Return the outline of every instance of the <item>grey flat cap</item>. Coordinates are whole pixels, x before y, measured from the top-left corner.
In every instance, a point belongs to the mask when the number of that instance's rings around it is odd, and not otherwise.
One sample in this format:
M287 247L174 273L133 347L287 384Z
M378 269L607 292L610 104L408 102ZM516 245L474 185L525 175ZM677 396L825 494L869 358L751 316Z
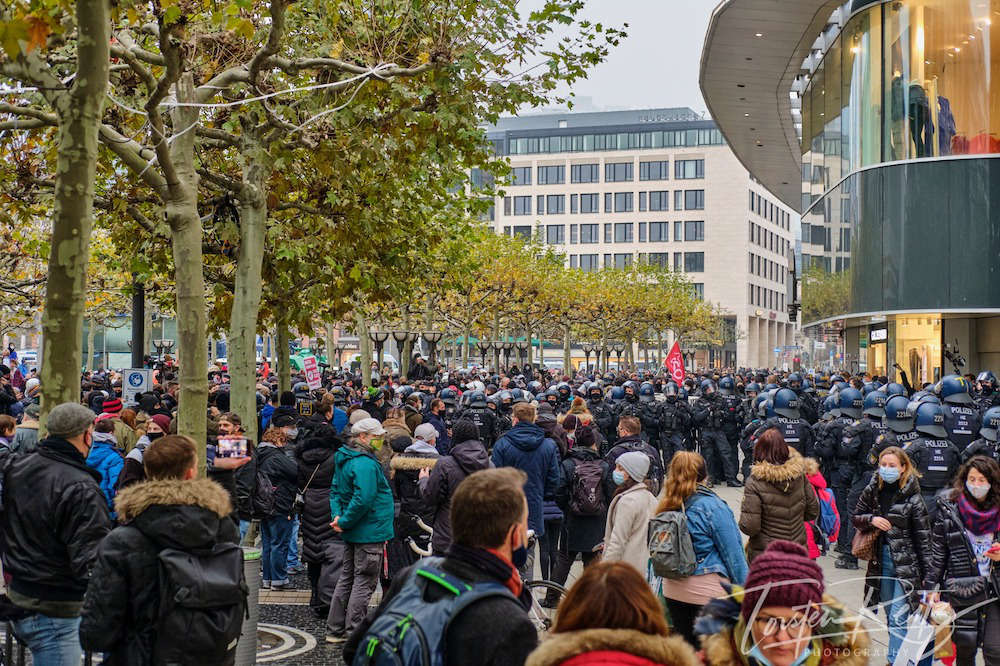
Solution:
M95 413L89 409L77 403L68 402L55 406L49 414L46 424L46 428L49 434L55 437L70 438L85 432L95 419Z

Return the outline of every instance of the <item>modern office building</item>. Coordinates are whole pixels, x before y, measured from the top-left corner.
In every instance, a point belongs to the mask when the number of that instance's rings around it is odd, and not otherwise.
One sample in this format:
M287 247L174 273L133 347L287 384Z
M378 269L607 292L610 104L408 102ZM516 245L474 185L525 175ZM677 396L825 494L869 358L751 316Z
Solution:
M706 103L738 158L762 184L801 214L801 265L825 272L823 279L803 285L803 297L809 301L811 288L826 290L817 309L803 317L804 333L831 326L839 332L847 368L894 375L894 362L906 370L914 385L953 371L946 346L957 343L971 371L1000 368L1000 162L1000 87L991 74L1000 71L1000 0L855 0L846 3L823 0L724 0L712 14L701 62L701 84Z
M720 354L700 360L718 366L774 366L791 357L795 330L787 315L789 262L798 216L751 177L726 144L714 122L687 108L628 111L550 114L503 119L487 133L499 153L508 156L515 181L496 202L492 220L498 233L538 238L563 252L569 267L587 271L644 261L655 262L686 273L701 297L725 308L738 336Z

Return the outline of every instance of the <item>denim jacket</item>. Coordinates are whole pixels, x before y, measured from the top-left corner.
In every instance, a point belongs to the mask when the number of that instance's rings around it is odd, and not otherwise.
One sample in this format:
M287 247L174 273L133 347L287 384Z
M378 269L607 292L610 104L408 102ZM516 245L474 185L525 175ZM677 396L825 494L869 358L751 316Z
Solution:
M697 565L693 575L717 573L726 577L734 584L743 585L748 573L748 565L742 545L742 539L733 514L727 504L713 492L707 488L699 485L695 493L684 503L690 532L697 560Z

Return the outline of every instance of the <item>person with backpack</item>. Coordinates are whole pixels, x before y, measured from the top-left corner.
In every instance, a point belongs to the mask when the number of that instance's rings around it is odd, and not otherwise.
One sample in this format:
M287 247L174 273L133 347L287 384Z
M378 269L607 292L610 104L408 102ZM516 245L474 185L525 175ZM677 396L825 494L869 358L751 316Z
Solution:
M328 617L326 642L342 643L364 618L382 567L384 544L394 536L394 503L391 489L377 457L379 451L385 447L384 438L385 430L375 418L364 418L352 425L352 438L349 445L340 447L334 455L335 469L330 494L332 529L340 533L345 543L343 566L332 600Z
M168 663L220 666L233 663L243 620L247 596L242 556L228 492L214 481L197 477L197 457L193 440L177 434L161 438L147 447L143 457L146 479L121 490L115 502L121 523L101 541L83 602L79 638L85 650L104 653L103 663L112 666L141 666ZM176 601L182 588L192 595L183 601Z
M705 604L714 598L727 595L723 585L734 584L742 585L748 573L748 564L741 545L741 538L732 509L707 486L708 478L707 466L701 454L679 450L671 460L662 496L657 507L651 530L651 555L654 572L662 572L662 591L673 627L692 647L700 648L694 632L695 619ZM656 549L657 529L671 519L681 520L673 532L675 543L684 538L685 531L692 546L685 562L663 559ZM659 567L664 563L671 569L665 572Z
M87 464L101 475L100 483L102 492L105 496L112 519L116 516L113 507L117 483L124 466L124 454L117 446L113 424L110 418L104 415L97 417L94 429L94 441L87 458Z
M543 429L535 423L537 412L533 405L519 402L512 410L513 427L496 441L492 454L492 461L495 467L514 467L524 471L528 479L525 488L529 509L529 527L539 539L545 535L544 502L545 498L554 498L560 478L560 457L556 443L544 433ZM526 578L530 578L532 573L533 552L529 552L528 562L521 574Z
M841 522L835 499L824 478L820 471L818 462L812 458L806 458L803 463L806 476L816 495L820 509L819 516L815 519L806 523L807 550L811 559L816 559L821 555L825 555L832 545L837 543Z
M419 483L422 497L428 509L433 515L431 546L433 554L439 557L444 556L452 542L451 514L451 502L458 486L469 474L492 467L489 456L483 444L478 438L478 428L474 422L462 418L452 426L452 440L454 444L449 451L449 455L439 458L437 464L428 471L419 473Z
M271 428L262 435L260 444L256 447L256 479L254 491L254 510L260 520L262 573L262 589L283 589L289 585L287 565L288 551L293 534L293 505L298 489L298 467L294 460L284 452L286 441L284 432L277 428ZM267 496L268 487L271 494Z
M604 480L610 472L608 463L601 458L598 449L597 428L593 425L581 425L576 428L575 444L562 464L562 475L560 484L556 492L556 501L565 516L563 535L552 577L552 581L564 586L571 567L579 555L585 569L595 561L599 554L595 549L603 538L609 499L605 489Z
M776 428L769 428L759 436L753 448L754 459L749 480L745 485L739 525L741 531L748 536L747 555L750 562L765 549L768 543L775 540L787 540L806 546L805 523L819 517L819 504L812 486L806 478L802 456L795 450L787 445L781 432Z
M527 561L528 506L523 489L528 478L522 471L510 468L475 471L458 485L451 502L451 520L453 541L444 558L430 557L401 572L386 591L377 610L360 625L345 645L344 662L357 666L413 665L435 663L445 666L522 666L539 641L536 630L527 612L532 602L530 591L523 583L517 569Z
M650 468L650 458L642 451L630 451L619 456L612 474L617 490L609 505L604 538L603 561L624 561L632 565L644 576L648 568L649 550L647 538L649 523L656 507L656 498L650 491L645 479Z
M605 456L605 460L609 465L609 469L613 469L619 456L627 452L639 451L648 457L650 461L647 484L654 495L658 493L663 479L663 470L659 451L641 438L641 423L638 417L626 416L620 417L617 428L619 438ZM616 485L610 474L606 479L606 488L608 496L615 495Z

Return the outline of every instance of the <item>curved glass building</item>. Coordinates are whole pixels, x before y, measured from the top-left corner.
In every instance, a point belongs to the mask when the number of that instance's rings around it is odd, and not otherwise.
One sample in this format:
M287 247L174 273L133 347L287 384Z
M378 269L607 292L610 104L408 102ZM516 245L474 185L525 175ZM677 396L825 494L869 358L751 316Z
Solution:
M948 349L957 346L969 362L964 371L1000 370L1000 283L996 266L1000 256L1000 30L1000 0L855 0L846 4L807 0L779 4L770 0L726 0L713 13L702 58L701 82L704 96L725 137L754 176L803 215L797 259L804 331L812 338L828 341L806 361L893 376L896 363L915 382L930 382L952 370Z

